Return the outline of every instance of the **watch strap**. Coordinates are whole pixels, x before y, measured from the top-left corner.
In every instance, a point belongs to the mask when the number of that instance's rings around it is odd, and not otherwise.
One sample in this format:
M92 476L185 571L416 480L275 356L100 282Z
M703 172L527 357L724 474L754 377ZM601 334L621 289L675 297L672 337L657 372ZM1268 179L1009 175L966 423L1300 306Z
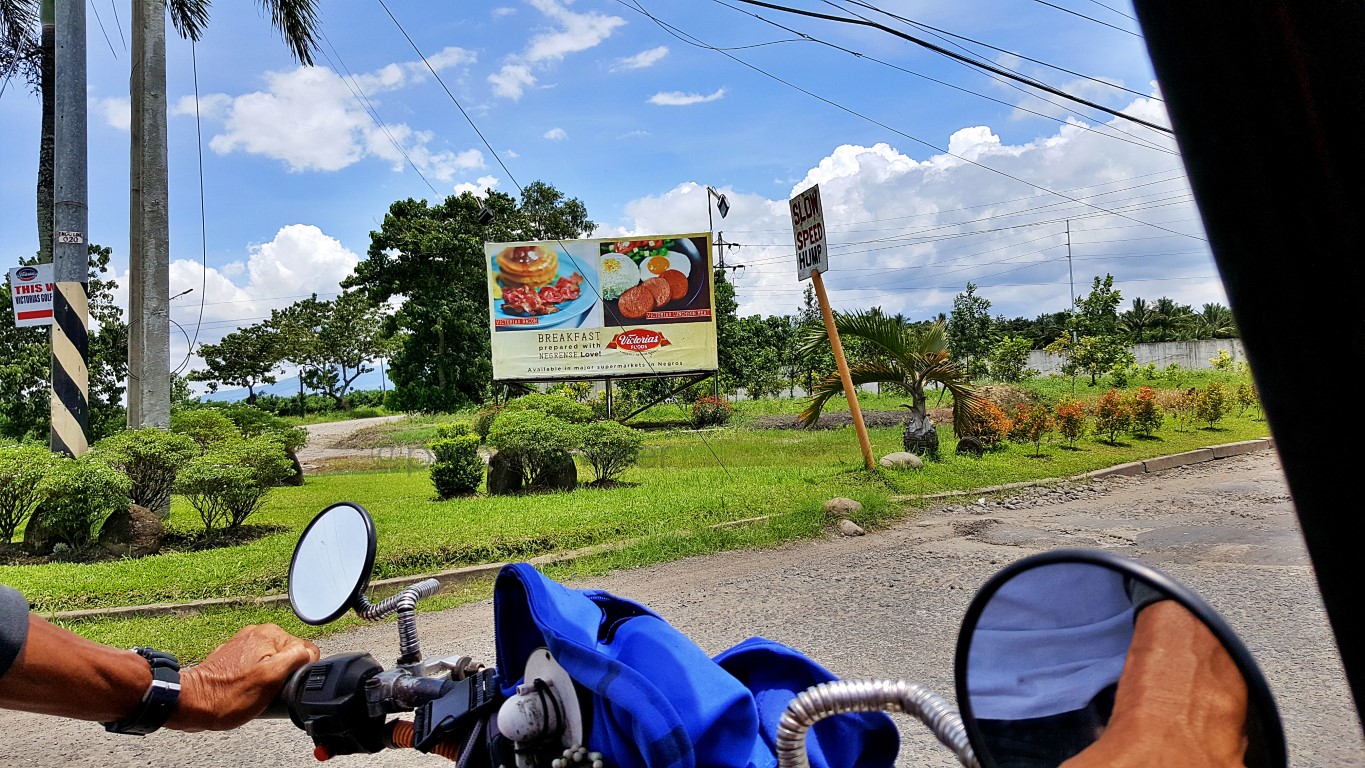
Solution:
M173 655L152 649L139 647L131 649L149 663L153 679L141 701L138 710L130 717L120 721L103 723L106 731L113 733L140 735L152 733L164 725L177 708L180 690L179 662Z

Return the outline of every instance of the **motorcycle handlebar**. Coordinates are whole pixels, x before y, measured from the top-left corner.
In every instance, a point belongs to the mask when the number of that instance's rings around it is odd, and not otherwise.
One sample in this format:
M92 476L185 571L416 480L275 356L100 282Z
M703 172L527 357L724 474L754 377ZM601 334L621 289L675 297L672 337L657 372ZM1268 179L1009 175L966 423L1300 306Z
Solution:
M290 676L272 701L257 719L293 719L292 708L297 699L299 688L311 665L305 665L297 670Z

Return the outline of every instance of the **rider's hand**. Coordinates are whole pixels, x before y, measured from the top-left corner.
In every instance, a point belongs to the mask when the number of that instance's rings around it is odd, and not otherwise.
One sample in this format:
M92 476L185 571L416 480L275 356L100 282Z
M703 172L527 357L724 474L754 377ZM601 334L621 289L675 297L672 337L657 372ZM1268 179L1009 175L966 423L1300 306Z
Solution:
M1238 667L1219 641L1199 619L1174 600L1163 600L1149 606L1138 613L1132 642L1117 689L1114 710L1105 732L1096 742L1063 764L1061 768L1122 768L1142 766L1178 765L1193 768L1228 768L1242 765L1247 744L1245 730L1248 702L1247 688Z
M292 672L320 658L319 648L311 642L295 637L273 624L247 626L214 651L201 664L182 670L179 706L165 727L186 731L225 730L237 727L260 715L278 693Z

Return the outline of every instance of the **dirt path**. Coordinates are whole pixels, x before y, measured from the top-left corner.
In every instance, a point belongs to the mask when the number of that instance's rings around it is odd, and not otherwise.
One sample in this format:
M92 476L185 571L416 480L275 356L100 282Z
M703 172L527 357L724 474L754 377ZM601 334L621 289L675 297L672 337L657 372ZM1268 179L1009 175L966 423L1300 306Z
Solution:
M1275 453L1267 451L1157 473L1024 491L1002 501L966 502L939 508L869 536L802 542L767 551L737 551L611 574L572 586L602 588L647 603L712 654L755 634L789 643L844 677L902 677L925 685L953 700L953 649L961 618L974 591L1004 564L1031 553L1063 546L1099 547L1152 564L1198 591L1238 632L1264 670L1282 713L1294 768L1365 766L1365 746ZM8 735L0 765L96 764L114 766L315 766L308 738L286 722L257 722L237 732L192 736L159 732L143 739L108 736L95 724L56 721L0 712L0 730ZM485 602L418 616L423 648L430 658L464 653L490 662L494 657L491 605ZM324 654L366 649L387 665L396 655L396 632L389 622L338 635L323 642ZM957 763L917 725L899 717L905 740L897 766L953 766ZM434 766L436 758L394 752L368 757L341 758L350 766Z
M403 419L403 414L305 425L309 435L309 441L297 454L300 462L306 471L318 468L326 459L347 458L367 458L375 456L378 449L363 449L341 448L334 445L339 441L366 427Z

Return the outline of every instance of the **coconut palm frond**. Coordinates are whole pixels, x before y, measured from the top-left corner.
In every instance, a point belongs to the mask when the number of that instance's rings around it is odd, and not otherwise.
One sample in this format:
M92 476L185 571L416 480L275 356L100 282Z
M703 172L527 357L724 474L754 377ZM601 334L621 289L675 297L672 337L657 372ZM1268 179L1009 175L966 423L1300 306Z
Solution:
M289 49L299 63L308 66L313 65L312 52L317 49L317 40L319 33L319 21L317 15L316 0L260 0L261 5L269 12L272 24L280 33Z
M201 40L210 18L210 2L206 0L165 0L165 6L174 29L182 38L197 42Z
M815 424L829 399L844 395L842 380L837 372L833 372L817 383L812 388L810 401L799 417L802 426L809 427ZM906 372L893 361L871 361L856 363L850 366L850 377L855 387L870 383L903 381Z

